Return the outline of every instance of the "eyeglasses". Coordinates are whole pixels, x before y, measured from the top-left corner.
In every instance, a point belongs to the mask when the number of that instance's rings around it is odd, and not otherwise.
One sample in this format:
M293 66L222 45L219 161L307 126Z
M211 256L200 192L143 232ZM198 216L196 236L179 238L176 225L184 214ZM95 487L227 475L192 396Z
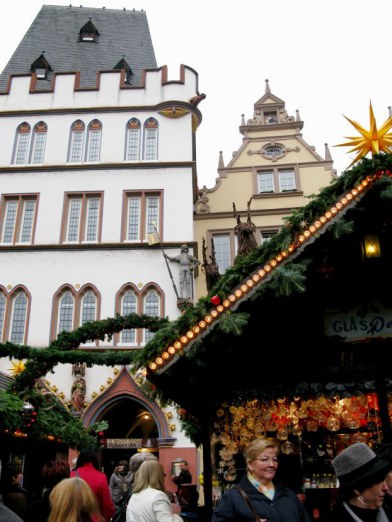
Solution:
M270 457L260 457L262 458L257 458L254 460L259 460L261 463L266 464L270 462L272 462L274 464L278 464L278 458L276 457L268 458Z

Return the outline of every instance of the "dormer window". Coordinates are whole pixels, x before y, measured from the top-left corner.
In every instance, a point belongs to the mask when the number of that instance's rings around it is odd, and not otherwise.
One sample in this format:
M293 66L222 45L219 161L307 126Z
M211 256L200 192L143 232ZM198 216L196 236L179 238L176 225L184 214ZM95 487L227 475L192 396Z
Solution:
M41 54L39 58L31 65L31 70L36 73L37 79L47 79L49 71L51 71L52 70L48 62L44 56L44 54Z
M265 124L274 124L278 123L277 115L276 111L272 112L265 112L264 114Z
M95 26L92 22L90 17L90 21L88 22L81 28L80 33L80 41L91 42L96 42L98 38L99 34L99 33Z
M123 56L122 58L114 67L115 70L120 70L124 69L125 71L125 80L124 80L126 84L131 84L133 73L130 67L124 58Z

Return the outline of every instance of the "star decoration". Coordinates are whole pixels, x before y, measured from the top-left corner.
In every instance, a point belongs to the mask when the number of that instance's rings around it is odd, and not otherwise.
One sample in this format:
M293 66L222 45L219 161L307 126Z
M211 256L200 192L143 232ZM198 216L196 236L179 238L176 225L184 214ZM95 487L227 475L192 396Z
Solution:
M334 146L354 146L349 152L359 152L351 163L348 168L365 156L370 152L374 155L382 151L391 155L392 151L390 148L392 145L392 134L387 132L392 129L392 117L389 117L384 123L380 129L377 129L377 125L375 120L371 101L370 104L369 110L370 116L370 129L366 130L356 122L344 116L362 136L360 137L345 137L351 141Z
M300 225L301 229L305 229L308 225L308 223L304 218L302 221L301 219Z
M25 369L25 365L24 362L19 360L19 361L10 363L12 364L12 368L9 369L10 372L13 377L15 377L22 373Z

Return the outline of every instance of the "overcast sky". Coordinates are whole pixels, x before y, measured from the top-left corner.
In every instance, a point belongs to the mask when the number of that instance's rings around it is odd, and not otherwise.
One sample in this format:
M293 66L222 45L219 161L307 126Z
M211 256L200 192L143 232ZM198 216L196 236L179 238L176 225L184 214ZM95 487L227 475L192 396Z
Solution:
M228 163L234 152L240 147L242 139L239 129L242 113L246 119L253 118L253 104L265 93L265 79L269 79L271 92L285 101L288 114L293 117L297 108L304 123L302 136L324 158L324 143L328 143L338 175L347 167L355 156L345 147L332 146L345 141L345 136L358 136L357 131L345 120L344 115L356 121L367 129L369 125L369 104L371 100L378 127L388 118L388 106L392 105L392 86L390 69L392 4L391 0L334 0L324 3L313 0L281 0L277 1L257 0L230 1L220 0L136 0L131 2L127 0L81 1L76 6L136 9L146 11L158 66L167 65L170 80L179 79L179 64L185 64L196 70L199 76L199 90L208 96L198 106L204 118L197 132L198 186L214 187L220 150L223 152L224 164ZM2 70L43 5L70 5L67 1L15 0L8 3L0 19L0 70Z

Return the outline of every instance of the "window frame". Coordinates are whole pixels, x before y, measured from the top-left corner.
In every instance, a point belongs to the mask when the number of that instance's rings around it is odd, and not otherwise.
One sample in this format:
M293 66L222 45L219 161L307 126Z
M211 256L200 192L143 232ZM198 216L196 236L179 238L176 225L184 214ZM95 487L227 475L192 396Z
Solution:
M15 344L20 344L24 345L27 344L29 320L30 316L31 299L31 295L23 285L17 285L9 294L4 287L0 286L0 293L5 300L5 304L3 312L3 323L2 328L0 331L0 342L12 342ZM15 305L17 299L22 293L26 300L23 325L22 340L21 342L10 341L12 334L15 316Z
M126 139L124 157L124 161L130 162L135 161L140 161L142 140L141 141L142 133L142 128L141 121L137 118L134 117L127 121L126 132Z
M219 230L211 230L207 232L208 240L208 251L207 255L211 255L211 239L214 239L215 258L219 268L219 272L222 276L229 267L233 266L235 257L237 252L237 239L233 229L221 229ZM222 271L217 258L217 250L215 238L219 236L225 236L229 237L229 265Z
M39 197L38 194L4 194L1 196L0 223L0 245L29 244L34 244L38 207L38 201ZM4 241L4 233L7 222L8 211L7 209L10 202L16 202L16 208L13 226L12 241ZM26 203L29 201L34 201L34 205L33 216L31 220L30 237L30 241L20 241L24 233L24 229L26 214Z
M279 196L297 194L301 192L299 175L297 166L287 165L281 166L273 165L267 167L255 168L254 171L255 196L258 197ZM281 174L286 172L292 172L295 186L293 189L281 190ZM260 192L260 181L259 177L264 174L271 174L273 181L273 191L264 191Z
M90 243L95 244L101 242L102 230L103 198L103 192L97 192L66 192L64 195L63 212L60 242L64 244L86 244ZM73 240L69 240L70 221L72 217L72 201L80 201L80 205L78 218L78 224L77 239ZM90 220L91 200L98 199L98 208L96 211L96 239L92 240L87 238Z
M159 190L125 190L123 193L123 209L122 224L121 241L130 243L135 242L146 242L148 234L156 232L155 227L151 226L154 220L160 237L162 238L163 199L163 190L157 189ZM129 213L130 208L129 203L132 198L139 201L137 226L138 230L138 235L136 239L128 239L129 235L130 221ZM148 216L151 207L147 203L153 198L158 200L157 211L155 212L156 220Z
M158 138L159 124L157 118L151 117L144 121L143 130L143 160L148 161L154 161L158 160Z

